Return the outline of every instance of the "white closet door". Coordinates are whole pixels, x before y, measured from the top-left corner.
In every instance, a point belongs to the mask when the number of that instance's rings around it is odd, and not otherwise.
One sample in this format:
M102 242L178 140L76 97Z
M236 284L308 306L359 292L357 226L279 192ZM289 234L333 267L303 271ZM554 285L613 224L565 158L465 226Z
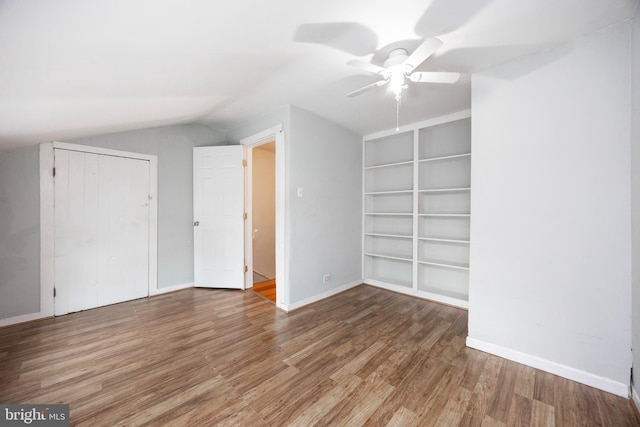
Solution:
M150 186L149 161L59 149L55 149L55 286L56 290L55 314L59 315L138 298L148 296L149 240L149 192Z

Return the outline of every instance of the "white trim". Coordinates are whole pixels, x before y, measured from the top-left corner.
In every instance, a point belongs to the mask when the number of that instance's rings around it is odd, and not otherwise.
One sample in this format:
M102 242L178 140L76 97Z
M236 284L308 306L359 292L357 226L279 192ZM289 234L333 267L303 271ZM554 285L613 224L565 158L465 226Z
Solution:
M32 313L20 315L8 318L0 319L0 327L3 327L21 323L37 320L48 317L50 317L53 315L46 315L41 312L35 312L37 313Z
M152 290L150 290L149 296L154 296L172 292L185 289L192 288L194 287L194 282L189 282L191 283L186 283L159 288Z
M399 131L396 131L395 128L378 132L364 136L362 140L366 141L389 136L404 132L416 130L422 128L430 127L471 117L471 109L465 110L442 116L426 120L401 127Z
M247 216L244 222L244 258L246 269L244 276L244 289L248 289L253 287L253 147L243 147L243 158L246 162L246 166L244 169L244 211Z
M289 312L330 297L337 294L363 284L362 280L357 280L338 287L314 296L310 297L298 302L291 304L286 305L284 304L277 304L277 307Z
M275 158L276 168L276 300L276 306L286 311L289 300L289 275L286 263L288 257L286 243L286 232L285 228L286 220L286 185L285 148L285 136L282 125L280 124L240 140L241 145L250 148L275 140L276 150ZM245 239L245 258L251 262L252 239ZM247 227L252 231L251 212L248 213ZM249 160L252 156L247 156L247 165L250 169ZM252 266L247 265L251 274ZM247 205L248 212L251 205Z
M420 190L420 169L416 160L420 159L420 133L418 129L413 129L413 178L412 195L413 199L412 214L412 228L413 232L412 251L413 256L412 261L412 278L413 290L416 294L420 292L418 288L419 284L419 271L420 267L419 260L419 240L420 206L419 208L420 193L414 190Z
M362 283L383 289L419 298L444 304L462 309L468 309L468 301L443 295L421 290L417 290L412 287L407 287L384 282L378 280L365 278Z
M54 259L55 253L54 218L54 181L52 170L55 164L54 149L59 149L143 160L149 161L149 172L150 176L149 185L150 198L149 203L149 260L148 283L148 295L158 292L157 271L158 254L157 241L158 228L157 224L158 206L158 196L157 156L81 145L61 142L51 142L40 145L40 267L40 317L54 316L54 304L53 295L55 271Z
M469 347L538 369L614 394L627 398L629 398L629 385L616 381L585 371L535 356L520 352L509 348L494 344L470 337L467 337L466 344Z
M148 290L149 295L158 290L158 200L158 165L157 156L149 156L149 190L150 194L149 207L149 243Z
M635 405L637 410L640 411L640 398L634 386L633 385L630 387L632 400Z
M367 230L367 217L365 217L367 188L366 185L366 142L363 138L361 151L362 159L362 163L363 167L361 173L361 185L362 189L361 194L361 212L362 216L361 225L361 252L360 250L361 258L361 277L366 277L366 270L365 257L364 255L366 246L365 242Z
M54 301L53 297L55 268L54 261L55 252L54 241L54 180L53 176L54 154L54 148L52 143L40 144L39 156L40 168L40 313L41 317L54 316Z
M157 156L153 155L117 150L103 148L99 147L87 146L76 144L55 141L51 143L54 149L64 149L64 150L80 152L128 158L135 159L152 161L153 159L157 160Z
M282 132L283 129L281 124L272 127L256 133L247 137L241 139L240 142L241 145L250 146L258 146L268 142L273 141L274 137L278 132Z

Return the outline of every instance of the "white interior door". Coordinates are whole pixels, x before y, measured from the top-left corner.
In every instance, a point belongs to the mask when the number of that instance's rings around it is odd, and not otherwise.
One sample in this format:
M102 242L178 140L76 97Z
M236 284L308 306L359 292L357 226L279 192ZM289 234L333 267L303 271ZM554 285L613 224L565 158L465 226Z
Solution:
M199 287L244 289L244 179L243 146L194 147L194 284Z
M55 149L55 213L55 314L59 315L148 296L149 288L150 165L149 161L129 158L60 149Z

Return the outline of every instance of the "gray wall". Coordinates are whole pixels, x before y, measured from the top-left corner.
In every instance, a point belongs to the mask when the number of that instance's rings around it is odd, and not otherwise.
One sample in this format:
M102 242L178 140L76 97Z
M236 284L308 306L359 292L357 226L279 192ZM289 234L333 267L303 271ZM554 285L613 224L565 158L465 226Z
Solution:
M285 151L289 146L289 125L291 113L291 108L288 104L277 109L268 112L245 122L228 131L227 136L227 140L229 144L239 144L240 140L262 131L281 124L285 133Z
M197 146L223 144L224 136L202 125L181 125L135 131L78 139L65 142L158 155L158 287L165 287L193 282L192 209L192 147ZM39 168L38 145L0 153L0 319L39 312L40 292L40 245Z
M634 376L634 389L639 392L640 374L640 8L637 8L633 23L632 55L633 59L632 68L632 112L631 145L631 172L632 176L631 185L632 221L632 242L633 290L632 305L633 321L632 325L633 337L633 365L636 372Z
M361 279L361 226L362 174L361 137L302 109L287 106L248 122L229 132L229 143L238 143L240 139L282 123L285 132L286 192L286 221L285 228L290 286L288 304L292 305ZM334 279L325 285L322 281L322 276L329 273ZM297 187L305 189L303 198L297 197Z
M629 381L631 361L631 314L630 131L631 29L629 23L622 23L583 37L568 44L475 74L472 83L472 143L471 258L469 312L469 338L506 352L516 352L548 361L547 366L574 368L569 373L624 391Z
M291 107L291 141L287 158L288 194L290 198L289 228L290 232L290 298L291 305L329 290L361 279L362 199L362 137L304 110ZM322 278L324 274L331 274L334 279L323 285ZM298 186L304 189L304 197L298 198L296 194Z
M40 298L40 239L39 224L40 220L39 199L39 146L31 146L0 153L0 319L31 313L39 312Z

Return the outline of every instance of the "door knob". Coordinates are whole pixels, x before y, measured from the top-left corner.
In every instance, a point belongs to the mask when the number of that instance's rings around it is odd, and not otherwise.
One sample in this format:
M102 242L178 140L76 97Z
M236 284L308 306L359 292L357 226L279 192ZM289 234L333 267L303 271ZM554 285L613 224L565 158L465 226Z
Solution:
M195 221L194 223L193 221L193 226L196 227L200 225L199 221Z

